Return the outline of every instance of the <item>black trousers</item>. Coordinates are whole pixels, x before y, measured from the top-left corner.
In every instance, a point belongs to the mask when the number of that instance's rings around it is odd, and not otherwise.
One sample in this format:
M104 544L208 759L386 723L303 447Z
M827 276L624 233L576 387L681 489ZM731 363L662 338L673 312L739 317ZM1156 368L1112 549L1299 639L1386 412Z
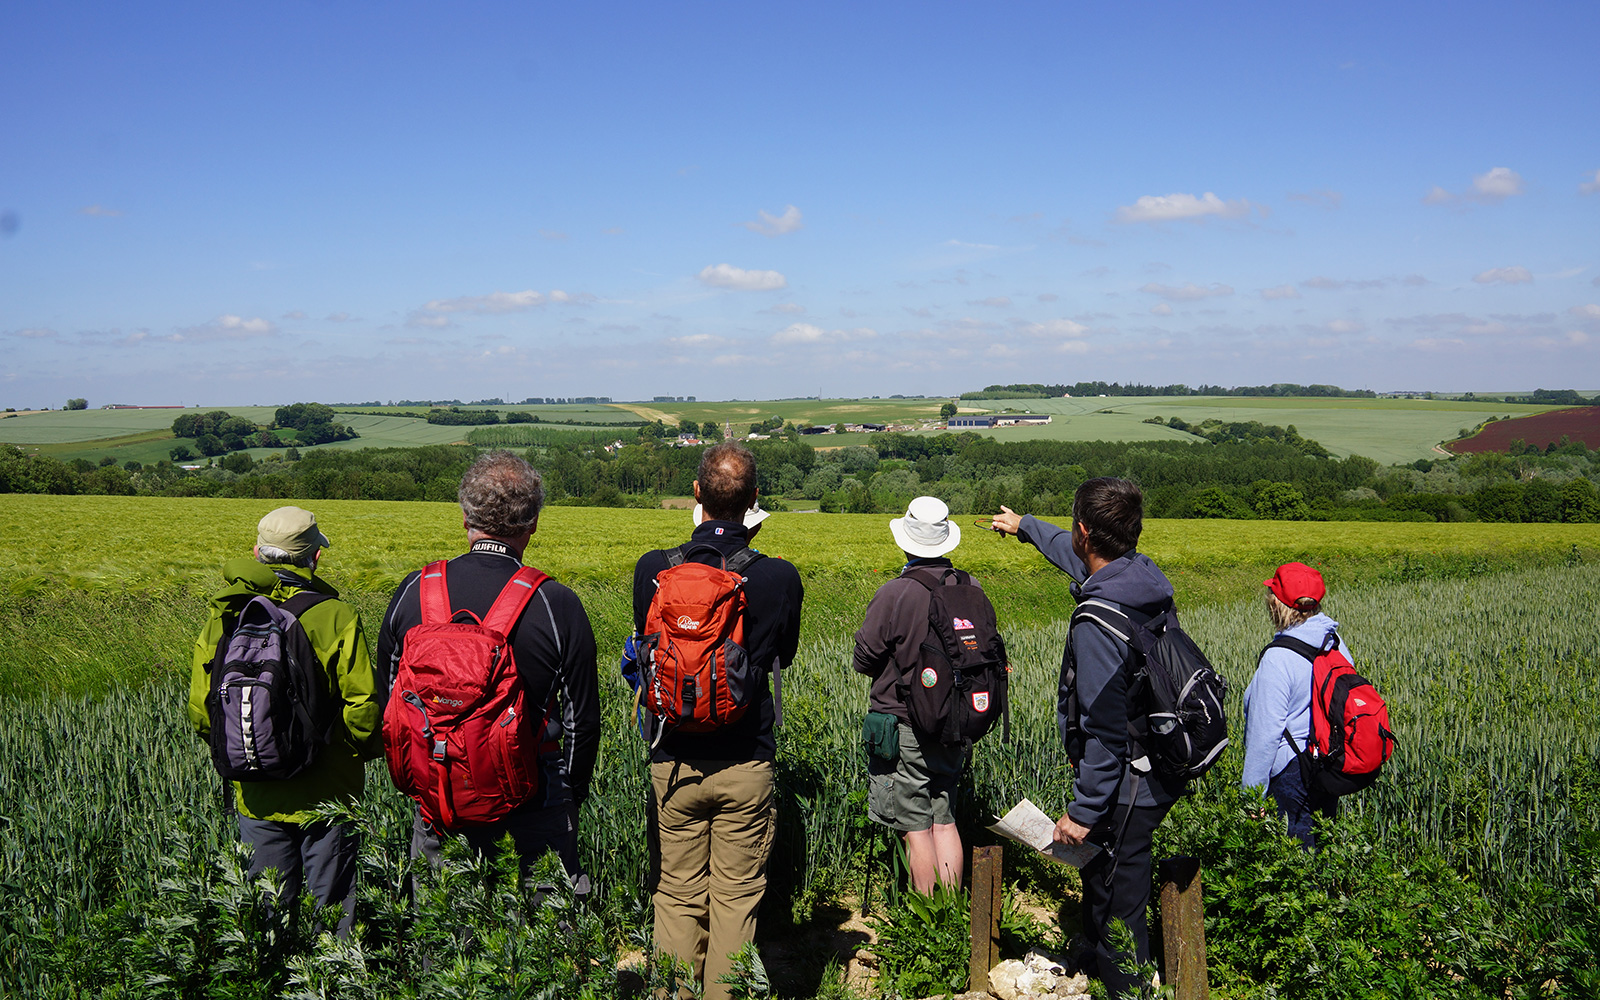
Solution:
M1082 925L1084 934L1090 943L1095 968L1087 970L1102 980L1112 1000L1136 990L1136 979L1123 973L1118 966L1128 956L1113 949L1109 940L1109 928L1113 920L1121 920L1134 935L1137 962L1149 961L1150 953L1147 913L1151 895L1152 877L1151 845L1154 832L1172 806L1168 804L1154 807L1134 807L1128 818L1119 849L1111 862L1101 861L1090 865L1083 873ZM1116 835L1115 824L1122 822L1122 806L1113 811L1113 826L1103 839L1095 837L1096 842L1109 845Z

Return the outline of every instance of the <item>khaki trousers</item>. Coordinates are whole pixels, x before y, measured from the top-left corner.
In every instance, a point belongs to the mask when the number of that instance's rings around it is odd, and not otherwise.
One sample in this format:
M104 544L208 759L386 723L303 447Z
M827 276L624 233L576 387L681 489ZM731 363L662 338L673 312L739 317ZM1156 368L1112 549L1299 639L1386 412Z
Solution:
M755 938L757 912L766 888L767 866L775 833L776 819L773 796L773 764L769 761L730 762L699 760L683 760L651 764L661 871L654 897L655 943L658 950L688 962L703 985L708 1000L726 1000L729 987L716 981L731 969L730 955Z

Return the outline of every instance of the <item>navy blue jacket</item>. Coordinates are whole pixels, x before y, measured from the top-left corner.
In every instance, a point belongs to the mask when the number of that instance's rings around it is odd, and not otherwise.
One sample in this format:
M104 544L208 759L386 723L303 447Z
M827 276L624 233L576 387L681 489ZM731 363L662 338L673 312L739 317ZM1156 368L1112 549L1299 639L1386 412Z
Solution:
M1083 760L1075 762L1074 799L1067 811L1074 821L1092 828L1115 819L1117 804L1125 804L1133 789L1127 774L1132 755L1128 724L1131 707L1127 700L1132 648L1092 622L1082 622L1070 631L1068 642L1076 658L1080 723L1087 737ZM1082 560L1072 551L1070 531L1028 515L1022 518L1018 538L1036 546L1046 559L1073 578L1072 592L1076 600L1097 599L1113 604L1135 620L1148 620L1173 600L1173 588L1162 572L1149 558L1132 551L1112 561L1091 576ZM1136 805L1151 807L1171 803L1181 794L1182 784L1151 772L1138 780Z

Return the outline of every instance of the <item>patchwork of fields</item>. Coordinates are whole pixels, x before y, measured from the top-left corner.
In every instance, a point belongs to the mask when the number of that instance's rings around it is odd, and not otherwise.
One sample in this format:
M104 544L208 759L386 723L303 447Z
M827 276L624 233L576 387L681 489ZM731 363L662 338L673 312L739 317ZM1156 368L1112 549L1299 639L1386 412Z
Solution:
M1434 447L1492 416L1537 414L1553 407L1456 400L1227 397L1090 397L1045 399L961 401L963 414L1011 410L1053 414L1051 425L978 431L1001 440L1196 441L1192 435L1144 421L1152 416L1179 417L1192 424L1208 419L1296 426L1302 435L1315 439L1338 456L1361 454L1387 464L1439 456ZM796 423L835 424L862 422L916 424L936 418L944 399L899 400L891 399L833 400L804 399L783 401L501 406L492 409L533 412L546 421L534 426L550 429L595 430L554 421L577 420L593 424L659 419L674 427L683 419L729 425L736 435L758 420L775 415ZM0 441L37 449L61 458L134 460L149 463L165 458L170 447L166 433L179 410L44 411L0 420ZM337 448L400 447L466 442L469 427L431 424L397 414L425 412L420 408L383 407L368 413L346 413L337 418L355 428L362 437L325 446ZM866 435L846 434L807 438L817 448L866 443ZM274 407L219 407L265 425L273 418ZM273 449L252 449L255 458L265 458Z
M1226 423L1256 421L1268 425L1295 426L1301 435L1316 440L1340 458L1356 453L1388 465L1440 457L1434 445L1455 438L1462 428L1470 430L1488 417L1539 413L1552 407L1479 401L1404 399L1233 397L1088 397L1080 398L964 401L964 405L982 405L988 413L1009 410L1055 414L1050 425L979 430L999 440L1108 440L1125 441L1196 440L1191 434L1142 421L1152 417L1179 417L1193 425L1212 418Z

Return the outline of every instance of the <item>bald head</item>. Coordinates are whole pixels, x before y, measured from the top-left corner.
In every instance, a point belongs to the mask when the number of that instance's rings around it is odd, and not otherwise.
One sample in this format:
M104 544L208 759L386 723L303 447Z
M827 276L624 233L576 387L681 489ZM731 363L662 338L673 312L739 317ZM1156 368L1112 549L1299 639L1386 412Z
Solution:
M708 518L740 523L747 509L755 503L758 485L755 458L749 449L735 442L725 442L707 449L703 454L697 471L696 496Z

